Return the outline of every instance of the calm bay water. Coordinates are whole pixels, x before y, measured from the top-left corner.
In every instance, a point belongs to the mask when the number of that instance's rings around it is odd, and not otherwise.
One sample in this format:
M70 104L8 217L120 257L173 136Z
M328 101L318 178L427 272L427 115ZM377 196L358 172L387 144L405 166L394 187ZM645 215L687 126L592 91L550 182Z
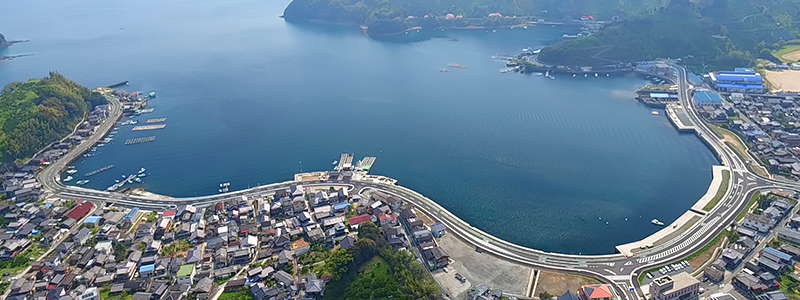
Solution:
M473 225L508 241L549 251L572 253L611 253L615 245L640 239L659 229L649 223L655 217L667 223L678 217L704 193L711 179L711 165L717 163L710 151L693 135L678 134L666 120L633 100L633 91L646 82L630 77L550 80L542 77L498 73L504 64L489 57L497 53L515 54L523 48L550 44L572 29L556 28L447 32L446 37L413 43L378 42L366 38L358 29L288 24L278 17L288 2L241 0L210 3L147 0L128 3L44 0L40 2L18 2L5 6L0 26L8 39L31 39L0 52L4 55L31 53L35 55L0 63L0 84L43 76L53 69L86 86L95 87L129 79L128 90L157 91L159 97L150 103L155 112L138 118L143 123L146 118L168 117L165 130L134 132L123 126L113 143L100 149L97 156L78 161L79 175L112 163L116 168L92 177L90 187L104 189L122 174L134 173L142 166L149 170L144 185L149 191L175 196L214 194L220 182L230 181L233 189L286 180L301 169L326 171L341 152L355 152L357 157L378 156L373 173L389 176L433 199ZM157 135L154 143L124 146L126 138ZM468 69L438 72L449 64L464 64Z

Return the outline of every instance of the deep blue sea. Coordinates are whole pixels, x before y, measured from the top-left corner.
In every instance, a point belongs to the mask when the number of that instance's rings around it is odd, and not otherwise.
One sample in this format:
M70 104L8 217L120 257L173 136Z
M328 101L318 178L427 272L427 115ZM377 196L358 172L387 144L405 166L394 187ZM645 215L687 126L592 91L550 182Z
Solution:
M190 196L216 193L219 182L230 181L232 190L289 179L300 170L328 170L343 151L378 158L371 173L389 176L433 199L473 225L508 241L549 251L572 253L612 253L615 245L640 239L660 229L649 223L654 217L669 223L689 208L707 189L716 159L695 135L679 134L662 115L656 116L633 99L633 92L647 82L632 77L602 78L548 78L500 73L504 62L491 59L493 54L516 54L524 47L540 47L557 41L563 33L575 33L575 29L551 27L492 31L445 31L443 37L408 43L369 40L358 28L290 24L278 17L289 1L234 0L230 1L71 1L44 0L7 2L0 18L0 30L10 40L31 40L0 51L0 55L35 54L0 64L0 84L44 76L53 69L90 88L129 79L128 91L157 91L158 97L149 104L155 111L137 119L168 117L163 130L133 132L122 126L114 142L76 164L80 174L114 163L116 169L91 177L90 187L104 189L115 179L145 167L149 175L143 184L149 191L175 196ZM128 138L156 135L156 142L125 146ZM463 64L468 68L439 72L450 64Z

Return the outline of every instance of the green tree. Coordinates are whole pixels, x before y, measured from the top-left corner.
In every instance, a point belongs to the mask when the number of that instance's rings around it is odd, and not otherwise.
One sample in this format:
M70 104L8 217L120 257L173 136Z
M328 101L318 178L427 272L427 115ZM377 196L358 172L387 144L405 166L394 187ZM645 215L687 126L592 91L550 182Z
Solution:
M341 276L343 274L347 272L349 263L353 262L353 256L346 251L342 249L332 250L328 256L324 263L324 267L333 280L338 280Z
M113 250L113 252L115 257L118 262L125 260L126 260L129 253L129 249L126 247L124 243L118 242L114 245Z

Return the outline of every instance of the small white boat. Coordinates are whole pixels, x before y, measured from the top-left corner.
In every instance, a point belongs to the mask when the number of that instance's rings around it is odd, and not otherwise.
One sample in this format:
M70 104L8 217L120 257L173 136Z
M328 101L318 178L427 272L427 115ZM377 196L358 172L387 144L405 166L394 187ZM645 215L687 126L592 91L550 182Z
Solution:
M573 74L573 78L577 77L576 76L576 74Z
M119 180L115 180L115 183L119 183L120 181Z
M144 173L140 173L142 174L138 174L137 177L142 178L142 177L146 177L146 174Z
M72 180L73 178L72 176L68 176L62 181L67 182L68 182Z
M67 170L66 173L71 175L72 174L78 173L77 172L77 170L73 169L69 169L71 170Z
M594 75L596 79L598 77L598 73L596 73Z
M498 31L495 29L491 31L494 33L495 33Z
M659 112L657 111L652 111L651 114L654 115L659 115Z
M121 175L122 178L127 178L127 176L125 175Z
M144 168L140 168L140 171L139 169L138 174L142 174L146 172L146 169Z
M651 223L658 226L664 226L664 223L658 220L658 219L655 219L651 220Z
M584 74L584 77L587 78L588 78L588 74Z
M134 180L135 182L140 183L142 182L142 179L138 177L137 176Z
M337 165L338 164L338 160L334 160L332 163L332 165Z

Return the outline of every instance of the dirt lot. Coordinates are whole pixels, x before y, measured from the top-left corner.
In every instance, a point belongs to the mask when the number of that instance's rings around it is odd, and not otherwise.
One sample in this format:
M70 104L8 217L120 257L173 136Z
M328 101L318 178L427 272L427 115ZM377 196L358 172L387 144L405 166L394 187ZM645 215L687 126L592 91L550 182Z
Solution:
M771 84L771 89L782 89L785 91L796 92L800 92L800 71L792 70L785 70L781 71L765 71L766 76L766 80ZM794 52L790 54L796 54L800 57L800 52Z
M698 256L690 260L689 263L695 270L700 267L709 260L714 253L715 249L719 248L723 243L725 240L725 238L721 238L715 245L704 252Z
M455 273L459 273L467 279L471 286L484 284L493 289L500 289L504 292L516 295L524 295L530 278L531 268L514 264L487 254L476 252L474 247L469 246L449 232L438 240L440 247L450 256L451 260L448 273L434 275L447 290L452 299L464 299L464 293L470 287L459 284L452 284L452 280L442 281L439 276L454 277Z
M795 51L785 54L784 54L780 57L785 61L790 61L788 62L795 61L800 61L800 51Z
M541 293L546 292L552 295L559 296L568 291L576 292L581 286L591 284L599 284L600 282L592 278L578 275L565 274L548 272L540 272L540 276L536 288L534 292L534 296L538 297Z

